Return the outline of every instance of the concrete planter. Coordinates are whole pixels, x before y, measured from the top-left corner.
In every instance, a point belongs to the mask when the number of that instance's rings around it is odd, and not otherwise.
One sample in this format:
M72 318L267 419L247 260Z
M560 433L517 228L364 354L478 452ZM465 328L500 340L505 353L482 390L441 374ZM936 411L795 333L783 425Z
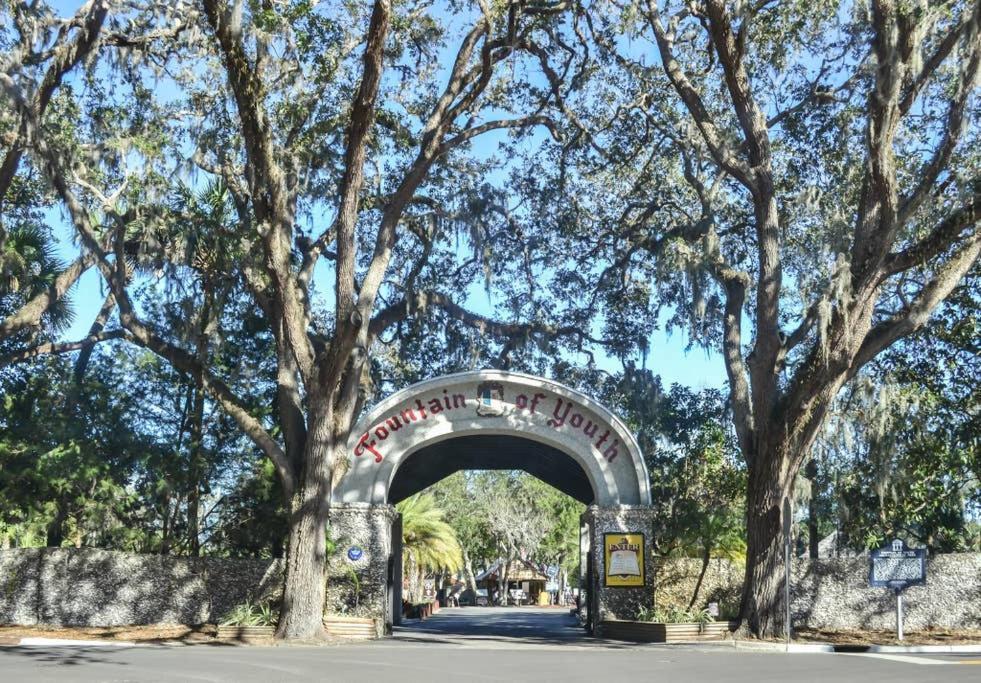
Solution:
M324 618L325 627L329 635L340 638L356 640L374 639L379 636L375 619L330 615Z
M633 621L611 621L600 622L600 635L606 638L639 642L684 642L714 640L721 640L728 636L737 626L736 622L714 622L706 624L688 623L664 623Z
M217 638L225 640L229 639L242 641L263 640L268 640L273 638L276 630L276 626L229 626L219 625L217 631Z

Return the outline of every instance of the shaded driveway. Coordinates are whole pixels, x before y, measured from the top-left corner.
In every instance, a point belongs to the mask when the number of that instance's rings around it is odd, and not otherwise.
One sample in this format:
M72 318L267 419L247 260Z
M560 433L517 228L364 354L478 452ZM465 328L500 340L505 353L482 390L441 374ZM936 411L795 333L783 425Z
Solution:
M554 644L565 645L598 645L603 642L590 638L575 616L571 615L568 608L516 607L464 607L460 608L445 608L426 620L407 620L400 626L395 626L392 643L432 643L455 644L472 646L478 644L492 646L496 644L509 646Z

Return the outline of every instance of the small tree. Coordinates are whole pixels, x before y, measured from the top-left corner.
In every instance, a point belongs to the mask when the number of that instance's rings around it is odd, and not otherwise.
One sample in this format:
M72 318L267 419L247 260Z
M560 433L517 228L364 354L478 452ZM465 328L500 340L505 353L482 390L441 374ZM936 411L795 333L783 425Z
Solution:
M403 572L410 577L409 600L421 601L422 582L426 574L444 571L454 573L462 569L463 561L461 548L453 528L445 519L446 512L437 506L436 498L431 493L419 493L398 503L395 508L402 516L402 542L405 561Z

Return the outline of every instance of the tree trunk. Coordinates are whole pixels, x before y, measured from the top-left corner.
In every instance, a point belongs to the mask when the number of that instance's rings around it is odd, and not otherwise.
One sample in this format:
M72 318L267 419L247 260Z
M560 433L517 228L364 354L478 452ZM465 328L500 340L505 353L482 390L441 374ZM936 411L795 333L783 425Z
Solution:
M511 559L506 559L500 575L503 582L503 588L502 592L503 600L503 606L508 606L510 598L509 591L509 572L511 563Z
M778 637L782 625L784 574L782 531L783 523L783 501L793 494L786 474L785 458L778 449L768 451L760 449L750 469L747 502L747 546L745 578L740 611L743 622L757 637Z
M702 563L699 576L696 583L693 593L688 606L689 611L693 608L697 601L703 581L710 563L710 543L703 543Z
M477 585L475 575L472 564L473 564L468 552L463 548L464 571L468 588L474 593L474 599L476 599Z
M48 525L46 529L46 547L60 547L64 539L63 527L64 523L67 518L67 513L63 502L56 500L57 510L54 518Z
M276 637L284 639L317 640L326 638L323 621L326 592L325 579L326 557L326 530L329 512L330 474L333 452L331 441L323 436L330 418L323 415L318 421L317 429L311 429L306 446L302 476L291 502L290 530L286 555L287 561L282 607Z
M202 462L203 438L204 392L201 387L195 387L193 394L193 406L191 414L190 435L189 471L187 497L187 525L188 555L195 557L200 556L200 529L199 525L201 480L203 468Z

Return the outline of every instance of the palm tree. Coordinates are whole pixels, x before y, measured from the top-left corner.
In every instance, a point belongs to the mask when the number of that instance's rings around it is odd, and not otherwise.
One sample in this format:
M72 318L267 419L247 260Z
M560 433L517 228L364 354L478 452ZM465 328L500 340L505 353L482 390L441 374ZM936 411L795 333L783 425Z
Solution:
M417 598L424 573L441 571L456 572L462 568L463 563L461 546L451 525L445 521L445 511L436 506L436 499L430 494L416 494L398 503L395 507L402 516L402 539L405 562L405 570L410 578L409 598Z
M50 288L65 265L58 259L53 238L45 231L35 225L23 225L11 229L0 247L0 320L32 298ZM66 330L73 321L74 313L70 300L66 295L53 301L42 316L41 323L45 331L55 335Z
M688 606L689 610L695 606L712 556L733 560L744 560L746 547L745 534L741 518L731 508L718 510L702 510L689 533L684 540L684 545L700 555L701 563L700 572Z

